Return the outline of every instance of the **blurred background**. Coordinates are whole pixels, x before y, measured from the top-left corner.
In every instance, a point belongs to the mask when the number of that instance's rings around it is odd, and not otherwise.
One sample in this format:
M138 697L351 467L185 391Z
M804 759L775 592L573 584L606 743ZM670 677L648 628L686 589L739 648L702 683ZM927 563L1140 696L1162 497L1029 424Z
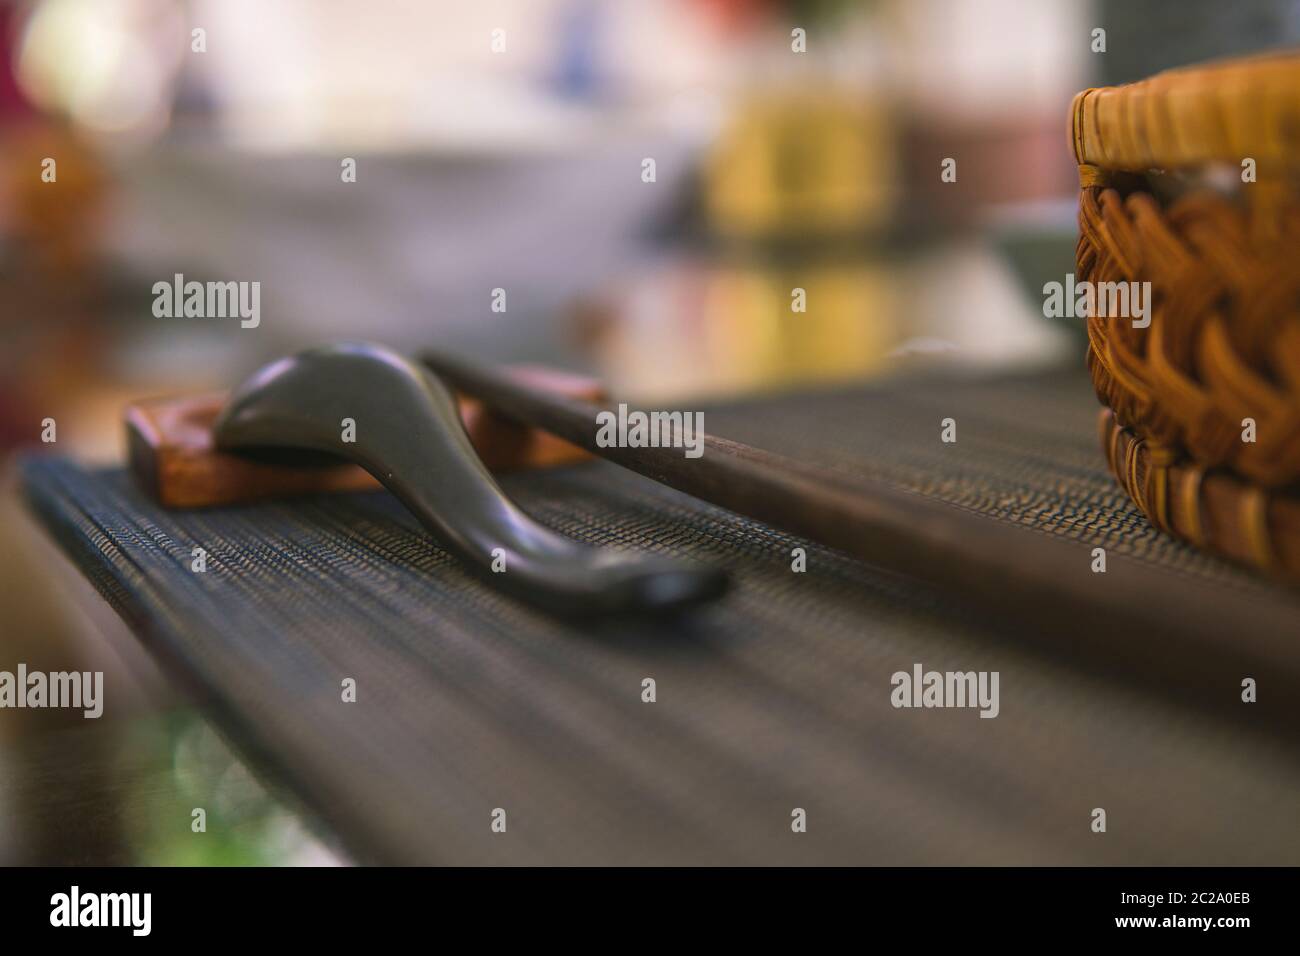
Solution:
M1295 43L1300 33L1300 0L524 0L0 0L0 458L39 443L43 418L58 421L57 452L95 463L123 460L121 409L128 400L169 392L227 387L265 360L326 339L370 339L405 349L436 347L486 360L531 360L599 374L619 397L660 401L814 387L940 365L984 369L1082 363L1081 329L1042 318L1041 284L1073 271L1076 178L1066 142L1067 104L1078 89L1134 80L1174 65ZM262 787L212 730L154 671L134 640L23 515L9 477L0 504L0 668L106 669L111 705L99 722L50 711L0 710L0 862L327 863L347 860ZM154 317L152 286L180 272L187 280L260 281L262 321ZM189 839L195 794L208 794L208 840Z

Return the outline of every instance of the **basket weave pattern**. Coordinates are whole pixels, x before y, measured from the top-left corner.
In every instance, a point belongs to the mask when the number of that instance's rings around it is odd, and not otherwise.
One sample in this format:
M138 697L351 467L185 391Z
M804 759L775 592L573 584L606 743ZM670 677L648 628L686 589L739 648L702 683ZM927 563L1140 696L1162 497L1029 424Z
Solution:
M1070 134L1081 176L1077 281L1151 283L1150 326L1138 329L1127 317L1090 316L1087 366L1105 411L1101 425L1108 459L1120 482L1156 525L1229 556L1300 576L1300 548L1293 544L1300 462L1300 125L1300 57L1270 57L1169 72L1132 86L1085 91L1074 99ZM1242 184L1236 196L1211 187L1197 174L1214 167L1237 180L1245 158L1254 159L1257 181ZM1205 495L1205 475L1216 475L1216 495ZM1247 418L1254 422L1255 441L1242 440Z

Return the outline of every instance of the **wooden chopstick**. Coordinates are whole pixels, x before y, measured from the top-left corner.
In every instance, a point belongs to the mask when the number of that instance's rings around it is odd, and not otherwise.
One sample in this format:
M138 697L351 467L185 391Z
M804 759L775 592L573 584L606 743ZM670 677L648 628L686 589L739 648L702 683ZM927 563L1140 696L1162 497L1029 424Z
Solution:
M884 568L930 582L945 593L993 612L987 624L1049 653L1063 655L1110 675L1120 671L1159 681L1193 697L1199 705L1241 714L1240 681L1247 676L1272 685L1269 713L1285 711L1291 729L1300 725L1300 617L1289 595L1276 600L1172 573L1120 554L1108 554L1106 573L1092 573L1092 544L1018 527L873 480L844 480L778 454L706 433L700 458L686 458L681 448L602 447L596 443L598 405L515 383L497 371L447 355L426 352L423 363L450 384L510 418L543 429L633 471L704 500L853 555Z

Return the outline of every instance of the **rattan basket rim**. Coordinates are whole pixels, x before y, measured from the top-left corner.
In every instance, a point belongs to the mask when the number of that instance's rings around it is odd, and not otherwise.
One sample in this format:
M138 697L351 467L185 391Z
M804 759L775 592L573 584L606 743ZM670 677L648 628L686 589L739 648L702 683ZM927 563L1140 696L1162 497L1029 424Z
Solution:
M1076 162L1082 167L1135 172L1196 167L1216 163L1240 164L1247 157L1262 165L1284 166L1291 172L1300 171L1300 48L1169 70L1132 84L1086 89L1075 96L1072 104L1069 135Z

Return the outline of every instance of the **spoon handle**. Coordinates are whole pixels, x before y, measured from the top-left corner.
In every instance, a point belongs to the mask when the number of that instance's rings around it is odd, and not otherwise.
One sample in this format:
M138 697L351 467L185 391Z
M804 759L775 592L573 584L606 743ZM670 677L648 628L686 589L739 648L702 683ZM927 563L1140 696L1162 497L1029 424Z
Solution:
M567 615L675 608L715 596L725 588L725 576L716 569L697 569L666 559L585 546L556 533L533 520L510 500L477 456L460 421L452 393L432 372L386 348L365 344L340 344L307 351L265 366L238 388L213 427L216 446L223 450L290 449L339 455L362 466L404 503L438 541L499 588L546 609Z

